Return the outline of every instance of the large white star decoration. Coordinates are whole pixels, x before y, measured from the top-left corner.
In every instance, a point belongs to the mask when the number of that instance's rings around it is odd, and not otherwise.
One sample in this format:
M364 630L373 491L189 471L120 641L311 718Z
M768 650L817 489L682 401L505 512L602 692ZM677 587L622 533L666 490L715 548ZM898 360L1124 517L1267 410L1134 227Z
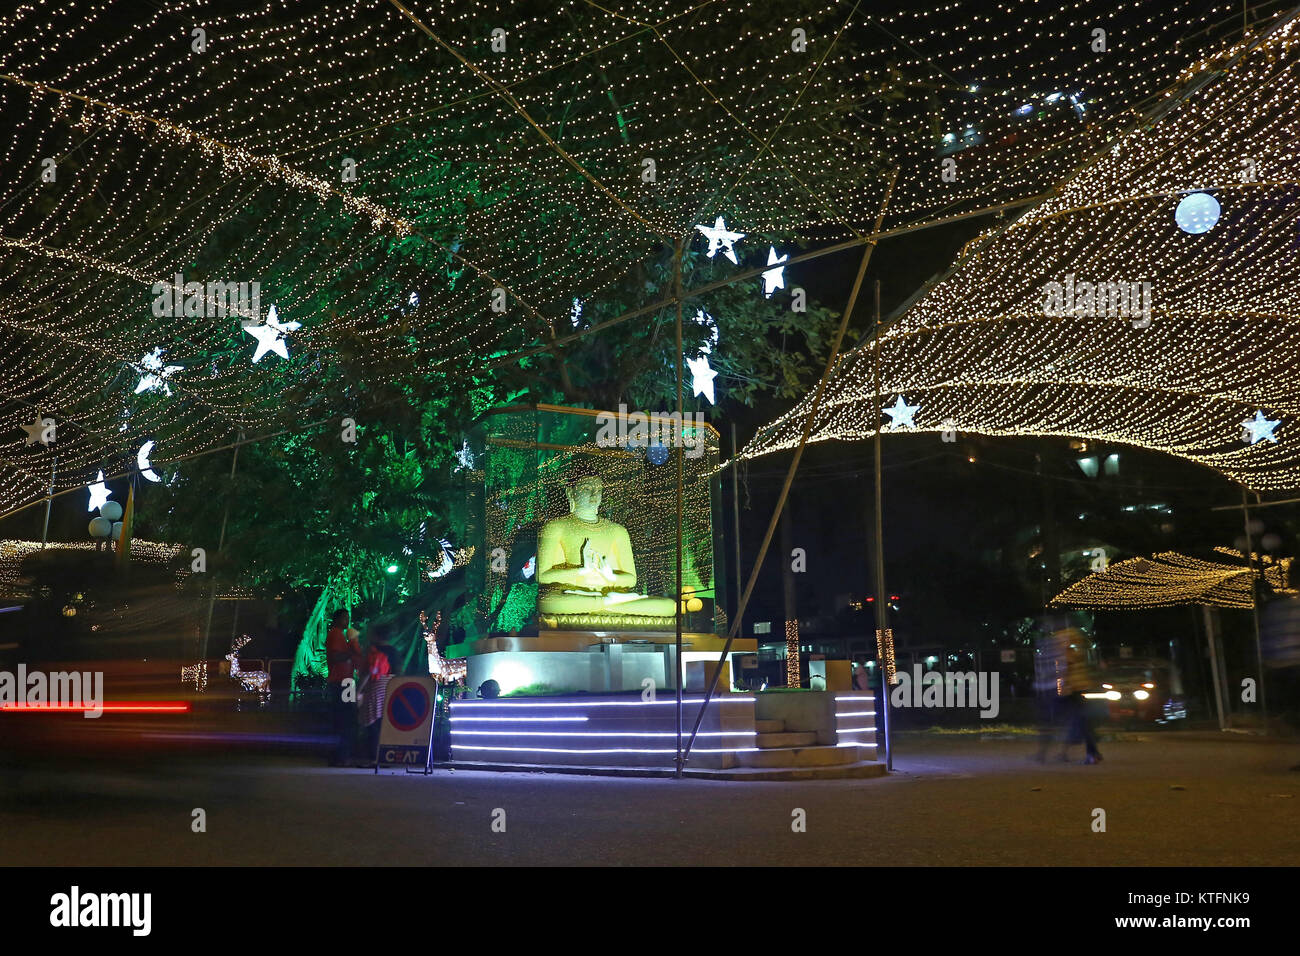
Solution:
M769 246L768 266L778 266L763 272L762 276L764 283L764 296L770 298L776 289L784 289L783 271L785 267L778 265L789 259L788 253L778 257L773 246Z
M891 417L890 428L916 428L913 418L915 413L921 406L910 406L906 404L904 397L900 395L896 401L893 407L886 407L881 411Z
M700 308L696 314L695 321L700 325L708 329L710 334L709 340L701 345L700 350L701 354L708 354L712 351L712 346L717 345L719 340L719 330L715 319Z
M88 485L90 497L88 512L94 512L108 502L111 492L104 482L104 474L100 469L95 483Z
M1251 445L1265 439L1276 444L1277 440L1273 433L1276 427L1280 424L1280 420L1274 421L1266 419L1261 411L1257 410L1254 419L1243 422L1243 426L1246 431L1243 437Z
M688 360L687 363L692 375L692 383L693 395L704 395L711 404L715 404L714 382L717 372L710 367L707 353L698 359Z
M149 440L144 443L137 452L136 461L141 475L150 482L160 482L161 478L157 473L153 471L149 459L153 448L155 444L155 440Z
M42 417L38 408L36 412L35 422L31 425L24 425L20 426L27 434L25 445L29 445L37 443L47 447L56 437L56 428L55 419L48 417Z
M726 229L723 217L719 215L716 219L714 226L710 227L696 224L695 228L707 238L709 243L707 254L712 259L720 248L729 260L738 265L738 260L736 256L733 244L743 238L745 234L730 231Z
M284 359L288 358L285 335L300 328L302 324L295 321L279 322L276 307L272 305L264 323L244 323L243 330L258 340L258 344L251 361L255 364L270 350Z
M475 461L474 456L467 440L464 440L461 448L455 453L458 463L454 470L458 471L463 468L472 469Z
M151 352L143 356L138 367L144 370L133 394L138 394L148 391L162 391L166 396L171 396L171 391L165 380L169 378L175 372L182 370L183 366L173 365L164 365L162 358L162 351L161 347L155 347Z

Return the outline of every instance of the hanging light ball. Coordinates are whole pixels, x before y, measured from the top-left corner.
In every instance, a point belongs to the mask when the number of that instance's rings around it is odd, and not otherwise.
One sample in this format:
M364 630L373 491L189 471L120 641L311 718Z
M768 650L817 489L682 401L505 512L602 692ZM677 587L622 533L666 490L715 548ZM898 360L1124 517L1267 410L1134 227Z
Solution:
M123 513L123 509L120 503L110 500L100 507L100 512L101 516L111 522L119 521L122 517Z
M651 463L657 466L665 463L669 457L669 451L667 447L659 442L650 446L645 455Z
M111 533L114 540L120 539L124 524L120 521L115 521L111 527Z
M1215 226L1220 218L1221 208L1219 203L1213 196L1203 192L1195 192L1182 197L1175 210L1175 222L1181 230L1190 234L1203 234Z
M98 515L89 522L88 531L91 536L95 538L107 538L112 532L113 523L106 518Z

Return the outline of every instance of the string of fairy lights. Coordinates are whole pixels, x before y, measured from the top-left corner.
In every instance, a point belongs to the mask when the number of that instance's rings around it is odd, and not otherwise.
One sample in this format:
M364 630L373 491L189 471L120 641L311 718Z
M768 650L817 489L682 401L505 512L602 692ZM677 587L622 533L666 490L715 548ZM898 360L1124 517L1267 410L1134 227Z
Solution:
M1120 139L1095 163L1005 229L993 229L971 243L955 267L884 331L880 341L881 397L877 408L872 343L848 353L828 387L811 440L869 438L880 425L887 433L942 432L1089 438L1159 450L1198 462L1258 491L1300 487L1300 375L1291 348L1300 312L1300 248L1295 241L1300 191L1291 133L1300 119L1300 73L1294 58L1300 27L1291 21L1256 47L1197 64L1195 70L1223 71L1162 118ZM807 401L764 429L742 454L751 457L795 445L807 414Z
M1104 570L1079 579L1051 600L1053 606L1100 608L1139 608L1168 607L1194 603L1233 608L1249 608L1253 606L1252 587L1260 577L1278 594L1296 594L1290 583L1291 557L1275 559L1268 555L1252 554L1249 567L1242 552L1218 546L1216 552L1235 561L1210 561L1175 552L1157 553L1150 558L1137 557L1113 563Z
M570 326L571 301L595 302L641 262L718 216L747 237L736 266L777 261L764 235L850 236L876 215L887 168L902 168L890 215L915 218L984 196L1030 196L1060 177L1060 151L1109 133L1135 95L1170 84L1189 59L1214 47L1233 2L1024 2L993 14L968 1L884 14L850 2L807 0L775 12L766 4L661 0L617 4L565 3L521 16L517 3L429 2L408 6L426 34L390 2L279 0L218 16L199 0L164 4L140 22L124 22L112 3L85 1L27 5L0 18L1 167L17 172L0 186L0 512L128 466L148 440L161 463L228 446L234 436L301 425L314 385L346 342L355 374L382 380L401 361L432 375L472 373L489 356ZM251 330L229 315L155 314L151 285L186 281L261 282L262 309L275 305L279 324ZM29 443L20 427L45 414L59 424L54 443ZM945 181L937 149L956 158L958 176ZM510 306L498 314L488 304L501 288ZM1094 29L1106 30L1105 50L1092 51Z

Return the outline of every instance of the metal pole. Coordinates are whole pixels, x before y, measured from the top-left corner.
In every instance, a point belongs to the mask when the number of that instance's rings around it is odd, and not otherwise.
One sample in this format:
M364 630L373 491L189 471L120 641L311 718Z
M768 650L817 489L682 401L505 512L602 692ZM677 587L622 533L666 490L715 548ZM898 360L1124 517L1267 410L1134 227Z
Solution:
M841 345L875 246L874 242L866 245L861 263L823 372L814 390L811 407L786 475L778 500L771 517L748 581L736 616L729 627L727 640L705 688L705 695L694 721L691 735L686 745L685 754L689 755L721 671L734 641L740 620L751 596L770 544L809 436L815 424L825 386L839 358ZM896 170L891 179L877 219L877 230L885 214L897 176Z
M675 508L676 530L675 651L674 658L676 697L676 744L675 777L680 778L683 772L684 758L682 743L683 737L683 713L682 660L683 634L682 606L683 566L683 524L684 436L679 432L678 441L674 442L676 465L676 493ZM676 302L675 338L677 354L676 371L676 406L679 430L683 428L683 354L681 265L684 248L683 241L679 236L675 244L673 289Z
M736 586L737 610L739 610L739 601L743 585L741 573L741 535L738 499L739 492L738 477L738 468L734 466L731 470L733 505L735 578ZM734 420L730 425L732 456L735 457L738 451L738 446L736 429ZM743 621L738 630L743 633Z
M892 643L889 639L889 623L883 549L883 501L881 429L882 425L881 366L880 283L877 279L874 286L875 308L874 362L875 416L876 424L874 438L874 488L875 500L874 523L874 568L876 599L877 649L878 667L881 677L881 698L878 705L882 715L886 770L892 772L892 749L889 694L892 678Z
M215 602L217 583L214 575L210 590L210 596L203 638L198 661L207 661L210 632ZM222 552L229 512L229 494L224 509L219 536L218 553ZM232 465L229 478L233 480L236 470L239 453L239 446L236 446L232 459Z
M48 530L51 512L52 501L56 477L57 453L52 455L50 487L47 495L41 546L42 550L46 547L48 536Z
M1258 696L1263 724L1263 729L1267 732L1267 709L1265 697L1264 677L1257 589L1263 578L1262 559L1258 578L1255 571L1252 534L1250 526L1251 521L1246 488L1242 487L1242 504L1246 542L1246 560L1249 573L1249 584L1251 596L1251 604L1257 661L1257 682Z
M1211 667L1211 674L1214 686L1214 695L1220 731L1227 729L1227 722L1225 716L1222 681L1212 609L1209 605L1202 605L1203 618L1206 635Z

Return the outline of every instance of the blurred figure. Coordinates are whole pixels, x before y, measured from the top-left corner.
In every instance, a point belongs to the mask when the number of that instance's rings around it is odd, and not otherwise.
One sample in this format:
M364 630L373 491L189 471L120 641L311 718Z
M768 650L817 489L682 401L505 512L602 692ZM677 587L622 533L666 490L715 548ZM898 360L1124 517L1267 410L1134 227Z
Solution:
M355 680L355 672L363 662L362 651L356 639L360 633L348 626L349 612L340 608L333 616L326 634L325 646L328 671L328 695L333 731L337 737L336 747L330 762L331 766L346 766L350 761L356 727L355 683L351 694L347 694L344 681Z
M1094 764L1103 760L1098 750L1090 713L1083 693L1090 687L1091 675L1085 649L1086 636L1063 616L1044 621L1044 631L1037 643L1035 655L1035 686L1039 707L1039 745L1036 759L1043 763L1053 741L1059 738L1061 743L1060 760L1069 760L1069 745L1081 740L1085 746L1085 763Z

